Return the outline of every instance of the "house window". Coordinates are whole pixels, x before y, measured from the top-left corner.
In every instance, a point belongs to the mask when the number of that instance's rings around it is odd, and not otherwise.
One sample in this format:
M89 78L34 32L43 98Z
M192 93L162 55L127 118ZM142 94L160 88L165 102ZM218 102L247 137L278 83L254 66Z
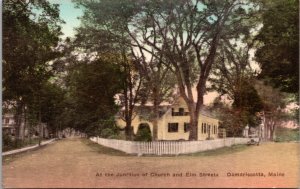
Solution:
M161 117L164 113L162 110L159 110L159 117Z
M190 127L190 123L184 123L184 132L188 132Z
M179 108L177 113L176 111L175 113L174 108L172 108L172 116L188 116L189 114L189 112L183 112L186 110L183 108Z
M178 123L168 123L168 132L178 132Z
M184 108L179 108L179 116L183 116L184 114Z
M204 123L204 133L206 133L206 123Z
M5 118L5 124L9 124L9 118Z
M204 133L204 123L202 123L201 129L201 133Z

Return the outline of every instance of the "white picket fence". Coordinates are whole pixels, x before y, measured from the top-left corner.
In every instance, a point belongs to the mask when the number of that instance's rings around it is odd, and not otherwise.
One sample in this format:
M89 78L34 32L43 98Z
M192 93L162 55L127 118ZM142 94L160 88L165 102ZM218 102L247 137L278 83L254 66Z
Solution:
M125 152L129 154L136 154L140 155L144 154L167 155L173 155L193 153L198 152L215 149L227 146L231 146L237 144L246 144L251 139L247 138L230 138L210 140L200 141L164 141L144 142L128 141L112 139L107 139L96 137L92 137L90 140L101 145L108 147ZM253 140L258 141L258 137Z

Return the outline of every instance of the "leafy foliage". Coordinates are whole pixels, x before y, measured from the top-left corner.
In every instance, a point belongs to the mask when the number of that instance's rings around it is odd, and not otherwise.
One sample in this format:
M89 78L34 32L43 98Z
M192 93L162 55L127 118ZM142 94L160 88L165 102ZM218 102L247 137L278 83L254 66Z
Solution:
M64 113L63 125L74 128L80 131L86 132L89 136L101 133L101 130L109 127L111 128L114 124L114 116L118 109L115 103L114 96L121 91L122 73L117 65L107 60L98 59L91 62L81 62L70 67L70 72L67 79L67 86L70 92L67 94L66 101L66 107Z
M274 87L265 85L263 81L257 81L254 86L257 90L260 97L263 103L263 108L261 114L262 122L264 126L265 134L264 139L269 140L273 140L275 135L275 129L282 124L285 120L289 119L290 116L288 114L285 110L287 104L288 104L289 100L288 95L275 88Z
M12 139L11 136L7 135L8 134L3 134L2 141L3 143L2 148L3 152L17 149L32 145L34 145L38 143L38 140L36 139L31 139L27 140L29 139L23 141L19 139Z
M47 124L47 127L50 133L56 133L59 129L61 117L64 110L65 92L62 88L55 83L51 83L50 81L43 83L40 90L38 91L39 93L28 98L26 108L25 115L28 122L28 128L32 134L34 131L33 129L40 121Z
M61 34L59 24L63 22L59 19L59 12L58 5L52 4L45 0L39 1L35 1L31 0L27 2L9 0L4 2L3 9L3 89L3 100L15 100L32 96L34 92L41 88L41 83L49 78L51 74L49 66L47 62L59 56L59 53L53 49L57 46L59 39L59 35ZM41 10L40 14L34 13Z
M143 141L147 142L152 141L151 131L149 125L147 124L141 124L138 129L137 133L134 140L137 141Z
M37 1L31 0L26 1L12 0L8 0L3 3L3 100L9 104L10 103L15 106L15 117L17 138L20 138L19 131L21 120L21 114L32 113L36 115L25 115L36 122L41 120L41 101L42 90L52 74L52 68L48 62L62 55L56 49L59 42L59 36L62 35L60 25L63 21L59 17L59 10L57 4L52 4L46 0ZM35 114L39 112L39 115ZM30 107L30 109L25 109Z
M216 116L220 121L220 128L225 128L226 130L226 136L230 137L234 137L241 136L243 130L247 123L248 123L249 115L247 111L242 111L238 109L233 108L229 105L221 100L221 97L217 97L214 101L210 108L214 112Z
M263 107L262 101L257 91L254 87L253 84L255 80L255 70L251 67L250 56L250 51L253 47L253 42L252 37L249 33L247 36L230 41L225 41L225 43L220 45L221 47L217 53L216 62L212 68L212 73L209 79L211 83L209 90L216 90L221 96L225 96L232 100L232 108L225 108L223 112L224 114L222 119L224 127L231 133L233 133L232 128L240 133L246 125L253 127L258 126L260 122L260 118L256 114L261 111Z
M145 57L155 58L163 63L176 78L177 85L182 96L186 102L189 108L191 120L190 140L197 140L196 126L200 110L203 105L203 97L206 91L206 82L215 58L216 52L221 42L249 32L254 22L249 24L248 18L252 16L256 10L256 6L255 1L194 1L190 0L182 1L170 1L166 0L160 1L134 1L130 0L122 1L111 1L107 0L91 1L76 0L77 4L85 8L85 13L83 17L85 27L80 28L83 38L87 33L95 33L90 37L97 41L103 38L113 41L121 40L121 46L115 44L111 47L117 48L125 45L129 47L133 54L139 54L135 57L141 58L137 63L147 64ZM192 93L192 88L197 85L197 102L195 106L194 102L194 97ZM96 49L101 49L99 45L91 47L92 41L87 44L94 52ZM151 69L144 69L145 73Z
M131 125L135 105L138 101L142 101L148 95L144 95L149 91L146 86L142 88L145 76L142 72L141 74L138 66L142 62L137 57L133 56L131 49L126 31L127 24L135 13L135 8L131 6L136 3L133 1L106 1L108 0L100 1L86 1L76 0L77 5L84 8L84 15L81 19L82 24L81 27L77 28L77 32L76 39L74 43L88 53L94 53L101 56L108 54L114 54L117 60L116 61L122 69L123 76L122 83L122 89L119 95L120 105L124 107L122 118L126 123L125 131L127 139L131 141L132 135L132 130Z
M299 94L299 53L298 49L299 45L299 0L287 0L285 1L277 0L265 1L263 5L265 10L262 16L263 22L263 27L256 39L262 44L257 50L256 55L257 60L260 64L262 70L260 74L260 77L270 81L275 87L279 87L282 91L286 92Z
M282 127L278 127L275 132L276 132L276 137L274 141L277 142L282 142L299 141L300 139L300 133L299 128L291 129Z

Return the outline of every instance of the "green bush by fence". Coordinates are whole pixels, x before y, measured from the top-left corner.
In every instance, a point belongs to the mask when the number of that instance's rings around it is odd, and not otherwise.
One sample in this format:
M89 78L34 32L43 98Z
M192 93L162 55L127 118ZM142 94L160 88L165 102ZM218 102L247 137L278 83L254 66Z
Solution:
M276 135L275 142L284 142L295 141L299 141L300 139L300 135L299 128L293 129L278 127L276 130Z

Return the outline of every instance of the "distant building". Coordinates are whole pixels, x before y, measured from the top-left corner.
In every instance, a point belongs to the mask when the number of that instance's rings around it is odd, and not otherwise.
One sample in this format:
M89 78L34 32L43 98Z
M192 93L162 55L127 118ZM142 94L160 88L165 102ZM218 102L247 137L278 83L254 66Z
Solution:
M2 128L3 134L5 134L9 135L13 137L20 136L21 138L30 136L29 135L29 134L32 136L37 136L38 134L39 129L38 126L34 126L31 130L31 134L30 131L29 126L26 122L24 118L24 116L22 116L20 127L18 130L15 119L14 114L10 113L4 113L2 116ZM49 136L49 132L45 123L42 123L42 127L41 128L43 133L43 137L48 138ZM17 133L19 130L19 135L17 135Z
M15 128L15 124L14 115L10 113L7 113L2 116L2 126L3 134L5 134L14 135L16 131Z
M159 110L160 114L158 122L158 131L157 135L159 140L188 140L189 136L189 125L190 118L187 105L181 96L175 102L171 104L165 103L160 106ZM218 138L219 120L215 118L204 108L200 113L198 121L198 140L214 139ZM139 106L135 107L135 116L132 122L132 126L135 135L137 132L139 127L146 124L149 126L153 136L153 125L149 118L148 118L151 113L152 105L146 105L144 106ZM117 124L120 128L125 128L126 124L118 115L116 118Z

